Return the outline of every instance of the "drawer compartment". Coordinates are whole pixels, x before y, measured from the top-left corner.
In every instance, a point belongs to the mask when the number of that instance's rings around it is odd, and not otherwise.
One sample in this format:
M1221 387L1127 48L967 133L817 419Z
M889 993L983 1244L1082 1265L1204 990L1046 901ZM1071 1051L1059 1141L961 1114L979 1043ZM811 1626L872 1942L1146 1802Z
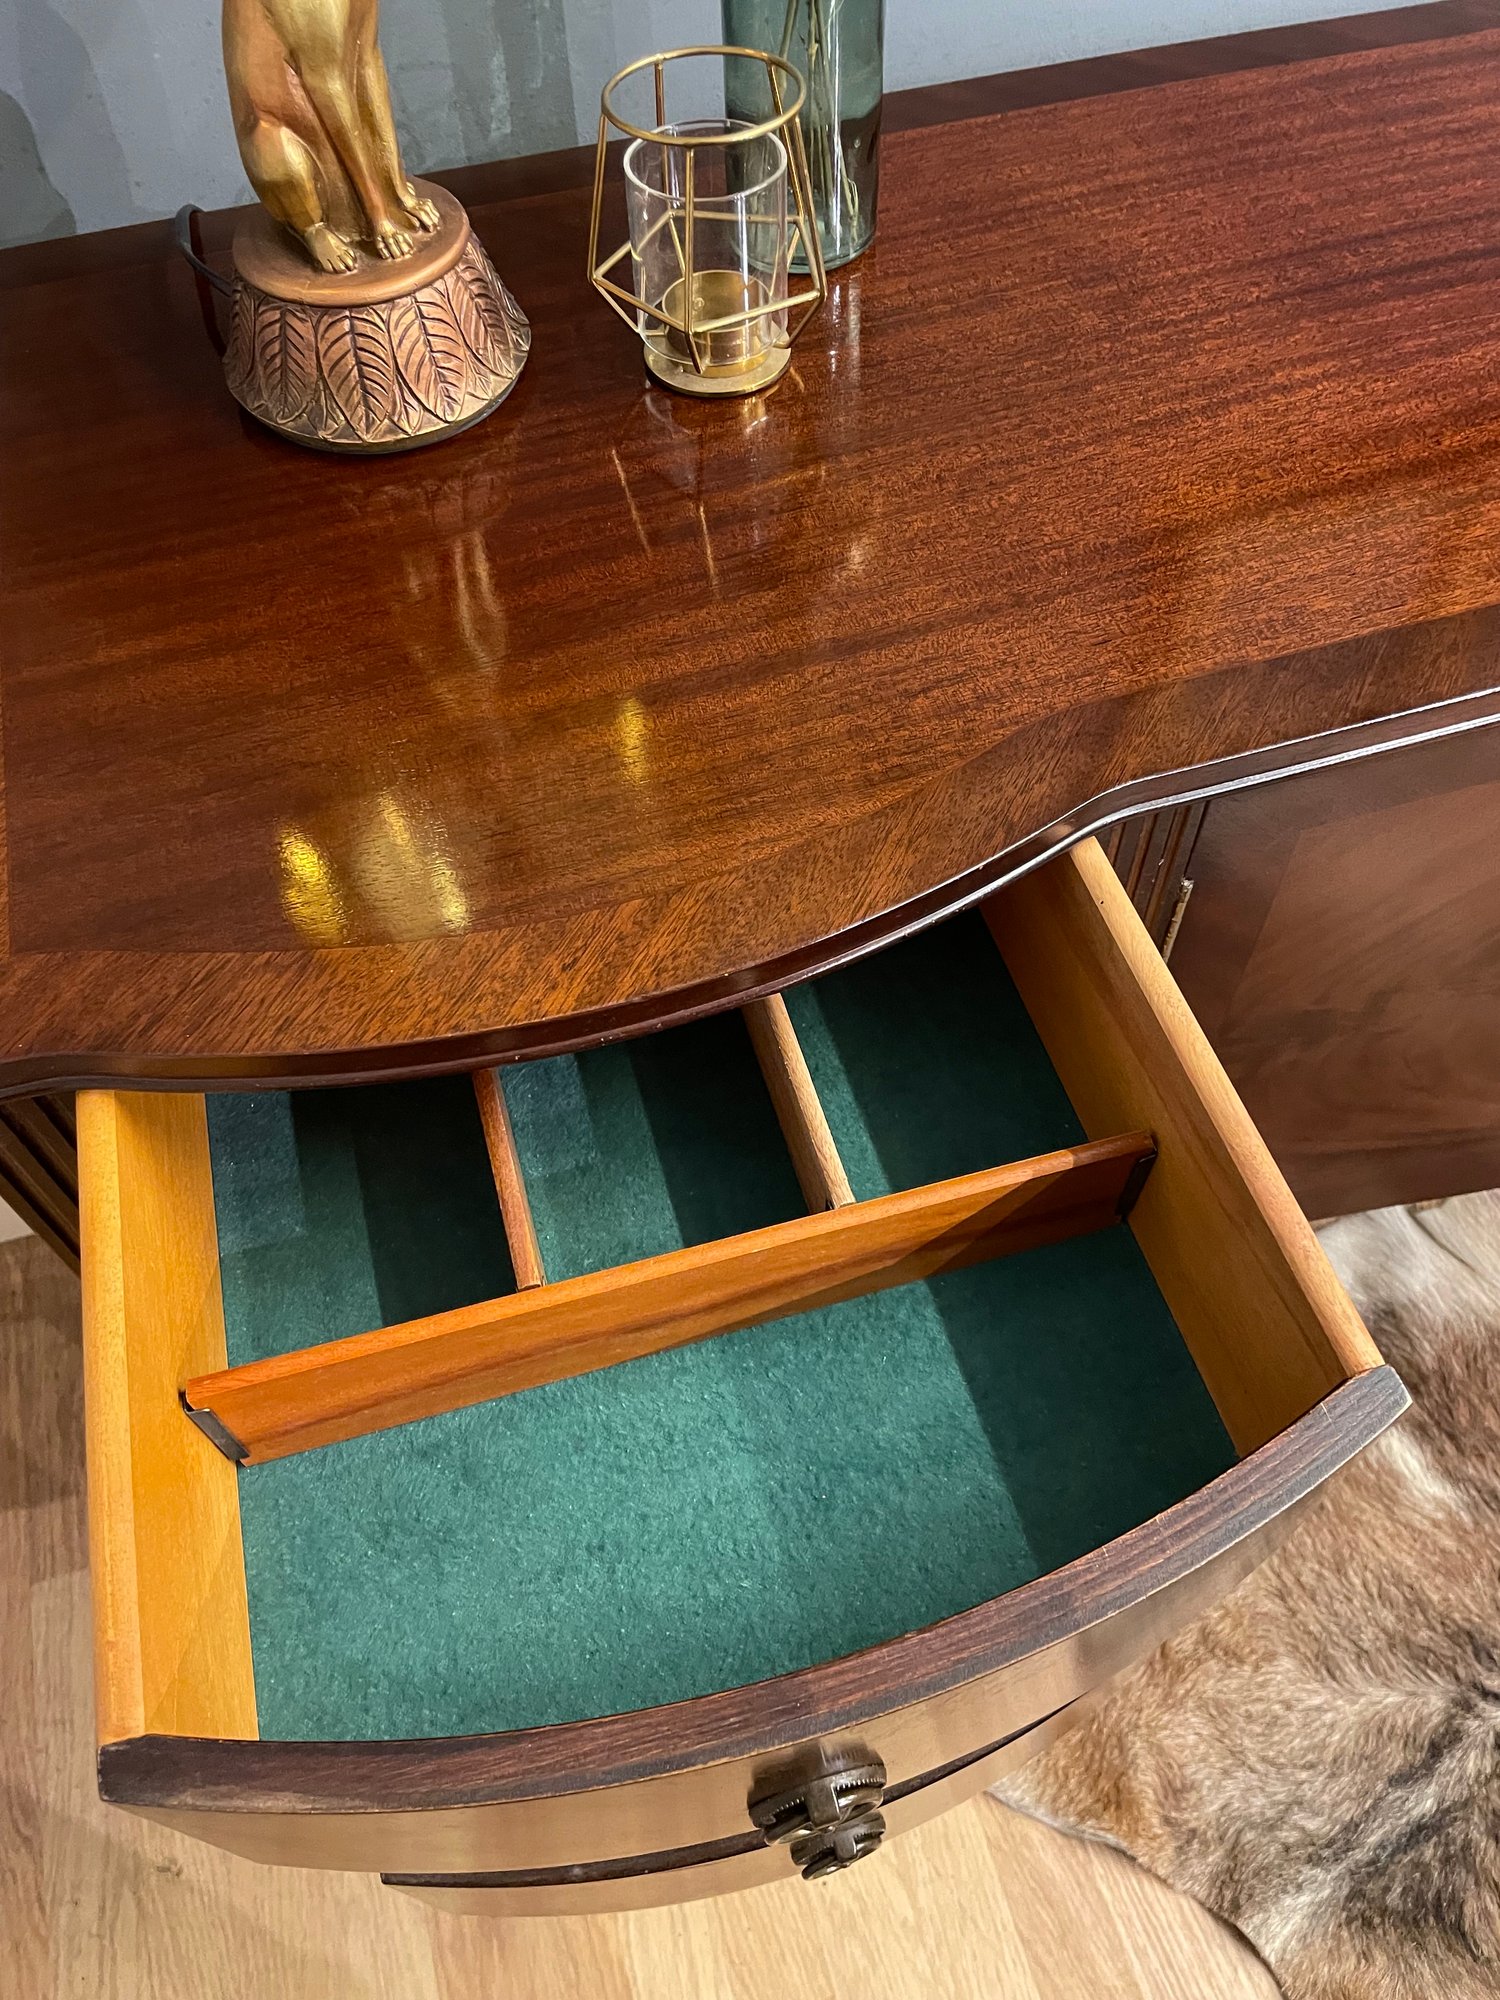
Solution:
M475 1078L398 1088L395 1094L210 1100L208 1111L231 1368L186 1382L187 1407L223 1448L245 1463L265 1461L950 1269L960 1262L1059 1240L1118 1220L1152 1158L1152 1137L1138 1130L1087 1140L978 916L886 956L875 989L861 968L819 983L837 1028L816 1012L811 1070L784 1002L774 1000L640 1040ZM857 1200L838 1150L842 1142L870 1199ZM490 1149L494 1191L487 1192L480 1122ZM843 1138L830 1129L820 1090L828 1092ZM683 1363L696 1380L724 1362ZM398 1300L421 1315L391 1325Z
M81 1099L91 1515L104 1793L251 1854L397 1872L577 1869L622 1881L621 1859L740 1839L756 1775L809 1743L866 1742L908 1794L1061 1710L1243 1574L1290 1511L1404 1404L1092 843L961 919L787 996L786 1011L727 1017L505 1074L498 1086L515 1186L496 1168L493 1104L465 1078L287 1098L88 1094ZM590 1345L582 1371L512 1394L473 1360L546 1299L608 1311L661 1267L738 1286L722 1337L693 1322L619 1367ZM318 1376L319 1353L348 1355L347 1384L375 1381L379 1421L238 1468L183 1414L182 1391L248 1368ZM438 1415L398 1406L369 1366L370 1341L460 1357L462 1382Z

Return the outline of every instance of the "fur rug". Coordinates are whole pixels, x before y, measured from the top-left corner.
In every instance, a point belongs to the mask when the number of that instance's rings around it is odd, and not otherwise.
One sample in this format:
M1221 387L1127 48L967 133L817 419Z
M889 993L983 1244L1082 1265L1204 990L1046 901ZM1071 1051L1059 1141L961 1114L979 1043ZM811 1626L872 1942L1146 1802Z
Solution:
M1384 1352L1413 1392L1414 1410L1334 1483L1286 1545L1223 1605L1119 1681L1095 1716L997 1790L999 1797L1070 1831L1110 1841L1221 1915L1252 1943L1293 2000L1492 2000L1500 1993L1500 1192L1417 1210L1392 1209L1329 1224L1322 1240Z

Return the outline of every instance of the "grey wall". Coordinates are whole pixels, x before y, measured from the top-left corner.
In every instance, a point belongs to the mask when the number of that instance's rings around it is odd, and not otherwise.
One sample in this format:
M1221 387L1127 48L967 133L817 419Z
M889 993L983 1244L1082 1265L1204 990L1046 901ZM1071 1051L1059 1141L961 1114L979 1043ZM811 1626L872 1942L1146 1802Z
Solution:
M247 198L225 102L219 45L219 0L0 0L0 245L162 216L189 200L211 207ZM593 138L600 85L624 62L655 49L718 37L718 0L382 0L382 34L408 163L416 170L556 147ZM887 83L890 88L1391 5L1400 0L887 0Z

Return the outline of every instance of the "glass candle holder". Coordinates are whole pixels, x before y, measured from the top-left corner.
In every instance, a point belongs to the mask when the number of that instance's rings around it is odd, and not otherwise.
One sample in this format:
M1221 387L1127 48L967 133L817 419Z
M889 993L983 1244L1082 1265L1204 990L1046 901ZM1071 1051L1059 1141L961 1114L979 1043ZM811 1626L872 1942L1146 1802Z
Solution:
M703 48L646 58L615 77L603 93L590 254L591 281L641 336L648 371L669 387L700 395L748 394L775 381L789 364L792 341L827 290L810 205L805 155L795 120L802 93L795 71L775 57L749 51ZM695 56L747 58L766 70L772 115L756 123L728 117L667 118L668 69ZM629 241L600 262L598 239L608 141L612 127L630 138L624 159ZM645 128L623 118L613 95L626 79L652 70L657 122ZM810 242L814 268L793 283L793 256L807 257ZM634 287L628 291L612 276L628 256Z
M651 372L672 380L686 367L707 383L753 376L756 387L780 372L787 362L788 245L786 151L775 133L752 133L748 122L714 119L665 127L661 139L631 141L624 160L631 255L637 295L648 304L639 322ZM709 135L731 142L710 147L693 143Z

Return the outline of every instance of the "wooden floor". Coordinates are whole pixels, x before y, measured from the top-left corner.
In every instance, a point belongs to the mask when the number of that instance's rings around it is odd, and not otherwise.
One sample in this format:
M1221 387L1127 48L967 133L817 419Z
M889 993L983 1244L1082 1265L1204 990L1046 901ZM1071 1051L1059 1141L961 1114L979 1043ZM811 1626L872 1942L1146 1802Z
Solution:
M919 2000L1268 2000L1276 1989L1252 1957L1210 1918L1114 1854L1084 1847L982 1799L915 1833L841 1878L813 1886L794 1881L733 1899L618 1917L497 1921L448 1919L365 1878L265 1870L100 1805L93 1791L76 1284L38 1243L0 1245L0 1994L20 2000L444 2000L830 2000L836 1995Z

